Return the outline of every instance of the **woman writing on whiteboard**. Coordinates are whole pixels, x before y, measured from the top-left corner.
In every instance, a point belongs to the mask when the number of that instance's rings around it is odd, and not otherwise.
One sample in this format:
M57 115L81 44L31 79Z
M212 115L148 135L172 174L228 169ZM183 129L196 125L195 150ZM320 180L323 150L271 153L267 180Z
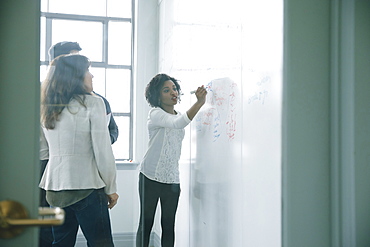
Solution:
M46 190L46 200L51 206L64 208L66 214L64 225L53 227L53 246L71 247L75 245L77 232L80 226L89 246L114 246L112 238L110 220L108 208L112 208L116 205L118 198L116 182L116 168L108 130L105 106L101 98L93 94L92 80L93 76L89 71L90 62L87 57L80 55L60 55L52 61L47 78L42 84L41 99L41 119L40 156L49 160L40 183L40 187Z
M149 113L147 123L149 135L149 142L147 151L141 163L139 179L140 213L140 218L136 242L136 247L148 247L149 243L150 233L152 229L157 204L160 198L161 212L161 220L162 234L161 239L162 247L173 247L175 240L174 231L175 219L180 193L180 185L178 164L181 152L181 147L185 132L184 128L188 125L204 104L206 100L207 90L202 86L195 91L197 101L184 115L174 109L174 107L180 100L181 87L176 79L165 74L157 74L148 84L145 91L146 99L152 108Z

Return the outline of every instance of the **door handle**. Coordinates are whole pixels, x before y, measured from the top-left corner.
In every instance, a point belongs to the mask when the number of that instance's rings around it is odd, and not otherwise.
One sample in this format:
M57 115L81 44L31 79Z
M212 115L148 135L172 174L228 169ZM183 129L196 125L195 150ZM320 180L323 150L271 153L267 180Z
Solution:
M0 238L12 238L18 235L23 232L25 227L36 226L50 226L61 225L64 223L65 213L63 209L56 207L57 208L39 207L39 219L29 219L28 214L25 208L21 203L14 201L6 200L8 201L0 201Z

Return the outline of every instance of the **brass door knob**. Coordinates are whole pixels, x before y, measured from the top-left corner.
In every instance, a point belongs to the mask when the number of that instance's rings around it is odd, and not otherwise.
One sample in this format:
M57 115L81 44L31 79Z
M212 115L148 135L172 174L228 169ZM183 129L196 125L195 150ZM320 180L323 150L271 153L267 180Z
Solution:
M12 238L18 235L24 231L24 227L33 226L43 226L62 225L64 222L65 214L64 210L60 208L39 207L39 219L29 219L27 212L24 206L18 202L9 200L7 201L0 201L0 238L5 239Z

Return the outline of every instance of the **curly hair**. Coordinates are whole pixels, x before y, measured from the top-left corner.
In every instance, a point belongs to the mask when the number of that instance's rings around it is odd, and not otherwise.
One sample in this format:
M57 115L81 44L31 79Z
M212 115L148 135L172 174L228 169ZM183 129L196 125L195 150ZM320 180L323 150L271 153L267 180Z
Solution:
M63 110L69 103L71 99L75 99L82 105L86 107L84 103L85 95L90 93L86 89L84 83L84 79L90 65L90 62L88 58L84 56L76 54L62 55L57 57L52 61L46 78L41 87L41 123L48 129L55 129L55 123Z
M180 97L181 93L181 88L178 80L166 74L157 74L157 75L153 77L149 83L147 85L145 91L145 97L150 106L155 107L160 107L160 101L159 101L161 93L161 88L162 88L165 81L171 80L175 85L177 89L179 102L180 101L181 101Z

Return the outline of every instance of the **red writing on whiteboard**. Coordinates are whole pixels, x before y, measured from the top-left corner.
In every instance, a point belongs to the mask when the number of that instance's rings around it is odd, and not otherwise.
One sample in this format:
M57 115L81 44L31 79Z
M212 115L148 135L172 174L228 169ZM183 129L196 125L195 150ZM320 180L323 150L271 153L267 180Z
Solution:
M212 135L213 142L217 141L220 137L224 136L230 141L234 139L236 134L237 118L236 104L237 92L237 84L227 78L211 81L207 86L208 89L207 102L209 105L202 113L197 116L196 125L196 131L203 131Z

